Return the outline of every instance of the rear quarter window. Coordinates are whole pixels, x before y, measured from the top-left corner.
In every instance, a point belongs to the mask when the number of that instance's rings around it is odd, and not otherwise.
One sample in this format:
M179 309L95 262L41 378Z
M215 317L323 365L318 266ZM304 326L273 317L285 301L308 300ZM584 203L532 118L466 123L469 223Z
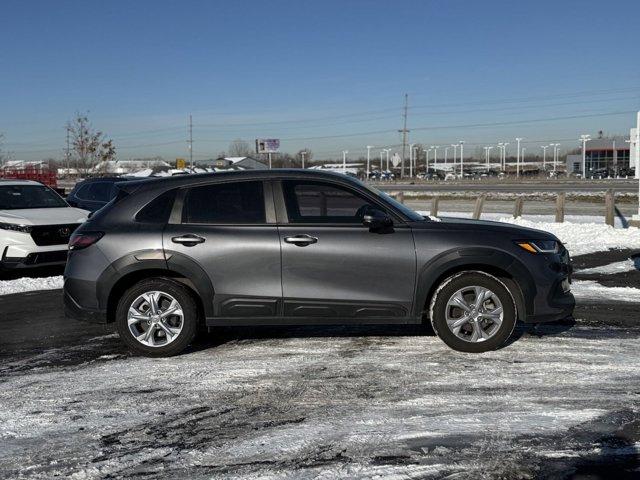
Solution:
M136 216L136 221L141 223L162 224L167 224L169 219L176 195L176 190L170 190L160 195L150 202L140 210Z

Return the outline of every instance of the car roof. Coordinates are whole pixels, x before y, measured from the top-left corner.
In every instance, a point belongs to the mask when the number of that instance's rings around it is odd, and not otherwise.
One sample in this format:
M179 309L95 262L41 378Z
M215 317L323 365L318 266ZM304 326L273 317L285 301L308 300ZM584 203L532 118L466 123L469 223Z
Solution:
M106 177L94 177L85 179L77 183L77 185L88 183L99 182L114 182L129 181L130 179L125 177L121 177L110 176Z
M358 182L352 177L337 172L303 169L273 169L271 170L253 170L231 171L196 174L180 175L168 177L155 177L138 180L130 180L120 187L127 191L131 192L140 188L152 188L156 187L161 189L174 188L196 184L206 183L210 180L216 180L221 182L251 179L259 180L274 179L293 179L293 178L314 180L328 180L339 181L353 184Z
M42 183L35 181L31 180L9 179L0 179L0 186L6 186L27 185L42 185Z

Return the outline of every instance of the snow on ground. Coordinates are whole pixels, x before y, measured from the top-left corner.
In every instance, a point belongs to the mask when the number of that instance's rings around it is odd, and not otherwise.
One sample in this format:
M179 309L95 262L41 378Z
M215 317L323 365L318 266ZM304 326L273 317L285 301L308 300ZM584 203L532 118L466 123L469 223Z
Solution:
M540 229L553 233L564 243L572 256L579 255L612 249L640 249L640 228L630 227L625 229L612 227L602 223L583 223L577 224L570 222L559 223L551 222L538 222L520 218L505 217L499 220L505 222L527 227Z
M577 270L576 273L583 274L597 274L608 275L633 271L640 270L640 256L635 258L630 258L619 262L615 262L601 266Z
M55 277L37 278L30 278L26 277L13 280L8 280L0 281L0 296L18 293L41 290L48 290L61 289L63 286L63 276L53 276Z
M315 337L307 331L234 339L174 358L158 359L109 355L65 368L63 360L69 348L46 352L50 365L34 360L31 370L22 360L5 359L0 366L0 478L7 478L257 478L282 479L332 478L441 478L451 474L459 478L535 478L562 462L561 472L566 472L604 448L614 448L627 455L638 455L635 442L607 444L602 436L638 419L637 411L640 352L637 347L640 331L583 327L544 326L533 335L525 333L507 348L481 355L455 353L434 336L353 333L340 329L319 330ZM72 348L101 349L101 338Z
M482 219L502 222L547 231L557 236L565 245L572 256L580 255L613 249L640 249L640 229L635 227L623 228L614 228L603 223L598 217L584 216L567 216L565 223L557 223L553 221L553 217L548 215L528 215L514 219L503 214L483 214ZM470 218L472 214L456 212L441 212L440 217ZM428 216L429 212L418 212Z
M604 286L595 281L589 280L575 280L571 286L572 293L578 301L593 303L604 302L604 303L615 302L625 302L640 303L640 289L632 287L610 287Z

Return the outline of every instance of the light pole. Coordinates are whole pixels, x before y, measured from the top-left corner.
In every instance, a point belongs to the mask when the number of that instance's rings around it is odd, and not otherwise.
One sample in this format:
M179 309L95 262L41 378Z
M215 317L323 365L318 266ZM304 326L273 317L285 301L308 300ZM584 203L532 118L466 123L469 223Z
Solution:
M553 171L556 172L557 170L558 149L558 147L561 145L558 143L554 143L556 144L551 144L549 145L553 147Z
M500 169L503 170L504 170L503 163L503 150L504 144L501 142L497 143L497 145L499 152L499 157Z
M583 180L586 179L586 143L591 140L591 136L587 134L582 134L584 135L580 135L580 139L582 142L582 172Z
M516 168L516 176L519 177L520 161L520 143L522 140L522 138L516 138L517 144L517 149Z
M454 175L455 175L455 171L457 158L457 149L459 145L457 144L451 144L451 148L452 146L454 150L453 157L453 166L452 170Z
M366 146L367 152L367 160L366 177L367 181L369 179L370 171L370 150L375 147L368 145Z
M546 172L546 152L549 147L549 145L541 146L542 150L543 148L543 171Z
M487 172L491 171L490 170L490 151L495 147L491 146L486 146L484 147L485 151L486 159Z
M346 156L348 152L349 151L344 150L343 152L342 150L343 158L343 174L346 174Z
M437 152L439 147L441 146L435 145L430 147L434 149L434 169L437 162Z
M464 170L463 172L464 164L464 143L466 143L462 140L459 141L460 149L460 164L461 162L460 168L461 168L460 172L461 178L464 178Z
M447 160L449 148L452 148L449 146L445 146L444 149L444 159L445 167L448 162L448 160Z
M389 155L390 149L383 149L382 151L386 152L386 171L389 171L390 165Z
M526 147L522 147L521 152L521 161L523 175L525 172L525 155Z
M413 151L415 143L414 145L413 143L409 145L409 155L410 153L409 162L409 177L412 178L413 176Z
M633 216L632 220L636 226L640 226L640 111L638 111L637 116L637 123L635 135L635 139L633 141L630 137L630 148L632 140L635 144L634 155L636 163L635 170L635 178L639 179L638 202L638 214ZM631 152L631 148L630 151L630 166L632 161Z
M507 142L504 142L506 143L503 143L503 161L504 169L506 172L506 150L507 146L511 143Z
M429 150L425 150L425 179L428 174L428 167L429 153L431 150L431 148L427 149ZM434 163L434 172L436 167Z
M301 157L302 167L303 170L305 167L305 156L307 152L304 150L303 149L300 153Z

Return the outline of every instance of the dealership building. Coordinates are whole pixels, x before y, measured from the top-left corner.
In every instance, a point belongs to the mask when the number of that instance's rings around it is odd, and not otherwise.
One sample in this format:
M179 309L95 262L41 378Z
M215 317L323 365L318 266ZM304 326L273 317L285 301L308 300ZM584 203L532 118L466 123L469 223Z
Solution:
M595 138L586 143L585 156L585 161L587 176L602 175L618 177L625 177L633 175L636 170L636 165L635 144L630 143L628 138L621 137ZM567 155L566 168L567 173L582 174L582 153L573 155ZM631 138L635 137L635 132L632 132Z

